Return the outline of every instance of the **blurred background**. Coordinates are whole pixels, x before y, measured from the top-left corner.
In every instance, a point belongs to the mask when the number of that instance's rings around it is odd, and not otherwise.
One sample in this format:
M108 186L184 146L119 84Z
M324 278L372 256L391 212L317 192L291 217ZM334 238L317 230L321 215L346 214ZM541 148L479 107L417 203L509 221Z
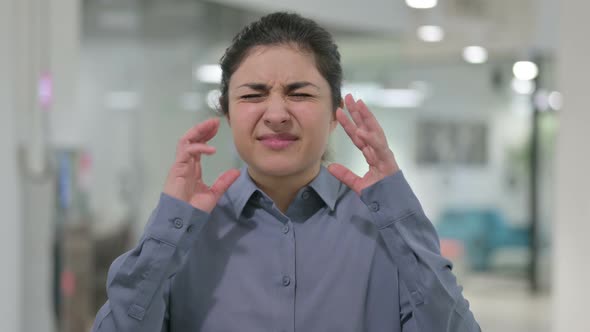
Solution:
M106 273L112 260L135 244L157 200L173 158L177 139L191 126L216 114L215 109L221 72L216 64L236 32L253 20L275 10L290 10L315 19L333 33L341 51L345 75L344 92L363 98L382 124L396 157L440 235L442 253L454 262L456 273L483 331L586 331L585 301L590 295L586 237L590 232L590 159L586 89L589 72L590 45L584 41L590 25L584 14L590 10L590 4L581 0L381 0L350 1L214 0L0 0L0 154L0 201L2 205L0 259L3 265L0 275L0 331L87 331L104 300ZM241 166L225 122L213 142L219 153L204 160L205 179L210 183L224 169ZM331 158L362 174L367 169L363 158L340 129L331 137Z

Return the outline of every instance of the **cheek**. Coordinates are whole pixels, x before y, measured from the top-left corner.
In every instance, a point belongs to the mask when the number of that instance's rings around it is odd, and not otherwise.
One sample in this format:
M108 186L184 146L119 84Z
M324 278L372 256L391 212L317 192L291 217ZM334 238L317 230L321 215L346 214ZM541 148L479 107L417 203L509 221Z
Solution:
M310 138L316 143L326 143L323 141L327 141L331 131L333 124L331 115L320 114L322 115L318 117L318 113L322 110L314 110L317 111L304 114L307 116L300 117L300 121L305 123L303 125L308 129ZM317 144L321 146L323 144Z
M230 115L230 123L233 134L242 136L252 132L254 129L262 114L259 107L258 108L253 105L240 104L231 106Z

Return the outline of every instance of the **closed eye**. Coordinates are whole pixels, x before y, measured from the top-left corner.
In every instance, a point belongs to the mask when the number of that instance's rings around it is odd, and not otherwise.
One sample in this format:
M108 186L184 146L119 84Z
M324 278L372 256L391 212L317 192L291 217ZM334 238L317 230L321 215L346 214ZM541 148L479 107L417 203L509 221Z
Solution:
M246 100L250 100L258 98L261 98L262 96L262 94L246 94L248 95L244 95L239 98Z
M305 93L291 93L293 94L289 94L289 97L293 98L297 100L306 99L313 97L312 95Z

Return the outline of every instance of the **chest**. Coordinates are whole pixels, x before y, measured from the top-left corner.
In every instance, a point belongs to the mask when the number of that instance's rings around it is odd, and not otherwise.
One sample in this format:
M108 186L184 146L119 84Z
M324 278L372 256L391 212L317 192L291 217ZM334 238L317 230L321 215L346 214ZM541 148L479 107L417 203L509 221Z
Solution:
M241 221L212 220L188 255L186 265L175 277L171 292L171 330L212 331L363 331L367 319L383 306L387 312L382 314L391 320L392 313L399 312L396 269L380 244L378 231L362 216L351 216L344 221L324 210L303 222L294 220L273 220L254 213L251 217Z

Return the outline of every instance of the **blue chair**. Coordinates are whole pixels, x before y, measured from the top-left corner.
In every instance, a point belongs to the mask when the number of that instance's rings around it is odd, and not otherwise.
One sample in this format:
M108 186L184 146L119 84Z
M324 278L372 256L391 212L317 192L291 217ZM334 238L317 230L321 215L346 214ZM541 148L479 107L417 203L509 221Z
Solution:
M523 227L509 226L501 212L495 209L458 208L456 209L449 209L443 212L439 221L436 226L439 235L441 239L451 239L459 241L463 244L467 260L468 266L474 270L488 270L494 253L496 250L507 247L528 247L530 242L529 227Z

